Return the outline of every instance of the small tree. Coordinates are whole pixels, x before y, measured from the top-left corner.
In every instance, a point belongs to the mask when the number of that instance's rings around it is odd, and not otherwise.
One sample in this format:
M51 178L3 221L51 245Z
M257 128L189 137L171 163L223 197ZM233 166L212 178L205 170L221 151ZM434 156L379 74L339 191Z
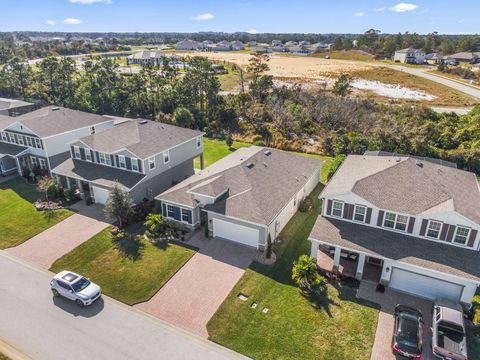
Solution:
M292 278L299 287L303 290L311 290L315 286L320 284L325 280L318 275L315 259L306 255L301 255L298 259L294 264L292 271Z
M47 201L49 201L49 195L53 195L58 194L58 186L57 181L53 178L48 176L44 176L39 180L37 184L37 188L40 192L44 193Z
M327 181L331 181L330 180L344 161L346 157L346 155L342 154L340 154L333 159L328 170L327 175Z
M129 196L128 191L115 182L109 194L105 207L104 211L107 216L113 218L117 219L120 228L123 226L123 220L128 218L132 215L133 211L132 207L133 203Z
M146 218L144 225L147 229L146 233L148 237L149 236L154 237L158 237L160 236L162 227L165 225L164 219L163 219L162 215L153 213L149 213Z
M190 128L194 125L195 121L195 119L191 112L186 108L182 107L178 107L174 112L174 116L173 116L175 124L178 126L186 128Z
M271 258L272 252L272 245L271 236L272 235L268 234L267 244L266 253L266 258L269 259Z
M233 141L234 142L232 135L231 137L231 134L228 134L226 137L225 142L229 149L231 149L233 145Z
M342 74L337 80L334 85L332 92L335 94L343 97L347 95L351 92L351 83L352 79L350 75Z

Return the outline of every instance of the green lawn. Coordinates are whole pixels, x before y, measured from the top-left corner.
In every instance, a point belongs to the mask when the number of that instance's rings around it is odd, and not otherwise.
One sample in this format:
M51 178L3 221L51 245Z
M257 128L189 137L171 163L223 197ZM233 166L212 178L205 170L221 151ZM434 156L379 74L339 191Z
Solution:
M171 243L165 248L159 248L143 238L139 243L129 238L117 247L112 238L109 227L93 237L55 262L50 270L56 272L67 269L77 272L88 277L101 286L104 293L118 300L130 305L149 300L193 255L194 251ZM134 235L140 232L139 226L129 228L129 233Z
M2 230L0 233L0 249L16 246L63 220L74 213L69 210L62 210L50 212L40 212L36 211L32 203L41 196L33 185L27 184L23 178L16 178L0 185L0 222Z
M378 307L355 299L355 290L347 286L341 287L327 286L327 295L313 307L311 302L302 296L291 280L291 268L293 262L299 255L310 252L310 245L307 238L320 211L320 202L317 197L323 185L319 185L312 194L316 206L315 210L307 214L298 212L285 228L280 236L284 243L277 253L281 257L272 268L253 263L209 322L207 326L211 340L253 358L258 359L369 359L374 340L378 315ZM237 298L239 293L248 295L249 299L245 303ZM256 309L249 308L253 300L259 304ZM270 309L267 314L261 313L264 306Z

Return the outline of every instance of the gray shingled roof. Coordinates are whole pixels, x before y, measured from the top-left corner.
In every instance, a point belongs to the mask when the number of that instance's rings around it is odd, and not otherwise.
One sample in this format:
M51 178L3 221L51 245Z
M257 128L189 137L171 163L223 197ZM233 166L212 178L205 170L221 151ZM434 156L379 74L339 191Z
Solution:
M31 103L20 100L3 98L0 98L0 110L11 109L12 109L25 106L34 105Z
M200 192L207 195L219 195L227 191L227 193L220 196L214 204L205 207L205 209L229 216L260 224L269 225L290 200L321 167L322 161L277 150L253 146L252 147L239 149L232 154L220 160L200 173L195 175L158 196L157 199L193 207L197 204L192 192ZM267 149L271 154L266 154Z
M0 142L0 155L9 155L16 156L28 148L21 146L13 144L2 142Z
M111 188L116 181L128 189L130 189L140 181L145 175L128 171L82 161L69 158L53 169L52 173L82 180Z
M99 133L82 138L81 141L93 149L108 153L113 153L125 148L143 160L156 154L204 134L203 132L147 120L131 120Z
M319 216L310 235L310 238L335 246L339 246L344 248L398 261L477 281L480 281L480 252L441 243L418 238L369 226Z
M348 192L353 192L379 208L413 215L430 214L437 212L455 211L476 223L480 223L480 190L475 174L465 171L427 161L420 161L409 157L373 156L349 155L321 194L322 197Z
M48 106L38 110L24 114L15 118L19 122L31 130L40 137L46 137L86 127L105 122L112 119L107 117L71 109L53 106Z
M8 127L12 124L15 123L17 118L4 115L0 115L0 130L2 130Z

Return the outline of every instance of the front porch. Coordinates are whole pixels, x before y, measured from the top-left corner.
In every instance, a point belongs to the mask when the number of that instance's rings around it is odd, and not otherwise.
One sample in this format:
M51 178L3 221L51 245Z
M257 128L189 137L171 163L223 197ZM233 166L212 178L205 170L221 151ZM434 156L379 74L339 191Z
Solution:
M354 278L379 284L383 269L383 260L369 256L363 253L354 252L343 249L340 247L330 246L326 244L319 244L312 241L312 251L311 256L317 258L317 265L320 271L329 275L333 275L348 278Z

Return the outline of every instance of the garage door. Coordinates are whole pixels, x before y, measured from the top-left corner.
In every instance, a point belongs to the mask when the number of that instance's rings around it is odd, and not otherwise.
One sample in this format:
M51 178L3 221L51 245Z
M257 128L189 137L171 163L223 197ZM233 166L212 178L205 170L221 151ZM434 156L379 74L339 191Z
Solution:
M404 270L397 268L393 268L393 270L389 286L400 291L409 293L432 300L443 298L449 299L454 301L458 301L461 295L463 288L463 286L449 282Z
M246 226L235 224L230 222L217 219L213 218L213 236L229 240L253 247L258 248L259 234L259 230Z
M108 198L109 194L109 190L93 186L92 185L93 195L95 203L102 204L104 205L106 202Z

